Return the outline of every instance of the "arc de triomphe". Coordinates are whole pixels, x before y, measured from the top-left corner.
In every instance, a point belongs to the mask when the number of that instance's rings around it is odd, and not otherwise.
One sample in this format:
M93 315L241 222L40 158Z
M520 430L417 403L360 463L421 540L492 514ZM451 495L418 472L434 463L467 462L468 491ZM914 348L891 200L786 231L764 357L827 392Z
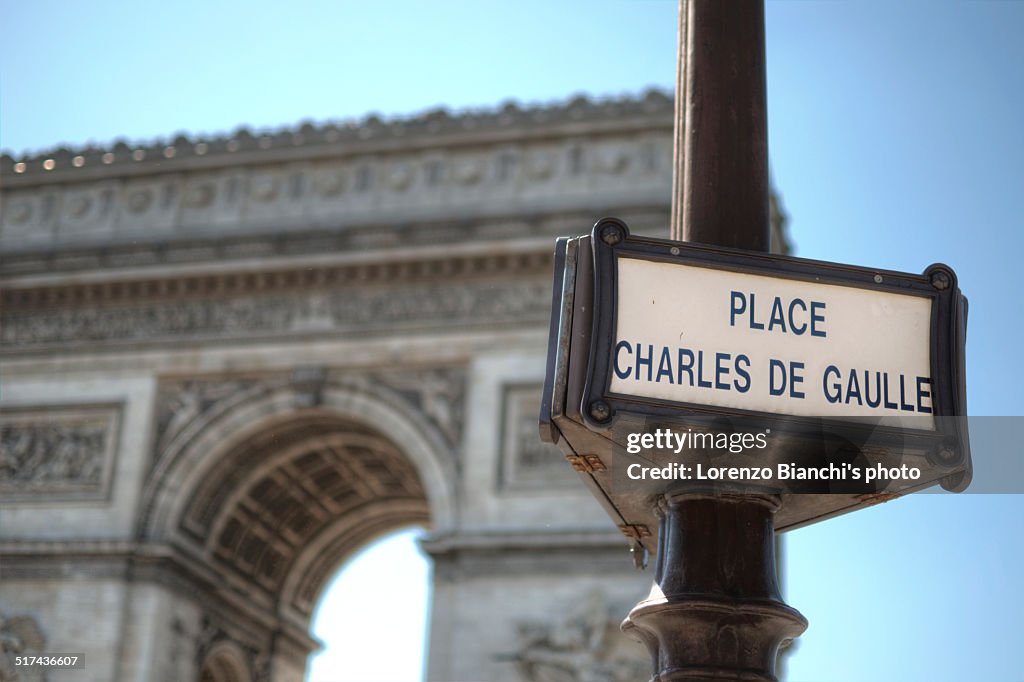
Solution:
M651 576L633 571L626 543L556 449L540 444L536 425L551 296L553 237L581 233L605 213L625 218L635 232L667 235L671 186L672 100L656 91L634 98L450 114L438 111L403 120L333 124L201 140L177 139L142 147L65 150L0 163L0 629L6 650L84 652L86 671L48 671L49 680L140 682L300 682L315 642L309 632L310 615L327 580L349 555L383 532L412 523L429 527L425 549L434 563L428 674L430 680L622 680L646 673L645 654L616 637L619 617L645 593ZM378 607L402 613L382 585Z

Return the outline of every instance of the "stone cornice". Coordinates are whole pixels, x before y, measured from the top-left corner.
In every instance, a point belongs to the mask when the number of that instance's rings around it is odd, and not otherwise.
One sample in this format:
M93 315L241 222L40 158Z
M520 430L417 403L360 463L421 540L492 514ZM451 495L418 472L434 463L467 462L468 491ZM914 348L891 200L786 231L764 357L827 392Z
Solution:
M50 540L19 540L5 539L0 542L0 556L11 558L17 557L22 558L73 558L106 557L123 558L141 551L143 547L137 542L120 539L95 539L66 538ZM149 545L146 551L150 554L168 556L171 551L159 545Z
M422 549L432 556L454 552L508 550L535 551L539 548L551 549L558 548L585 548L622 550L626 545L620 532L611 531L581 531L575 530L563 532L549 531L542 533L527 530L515 531L504 530L492 531L480 530L475 532L463 531L458 534L436 535L427 537L420 542Z
M223 267L205 272L177 272L155 277L109 277L94 281L63 282L39 286L7 286L0 293L0 309L9 314L38 310L73 309L85 306L123 306L142 307L150 304L170 301L180 303L214 297L263 296L327 288L334 290L357 287L418 285L431 282L456 281L469 286L473 280L498 278L506 280L547 274L551 264L550 244L525 243L520 249L503 245L500 251L467 250L463 253L436 250L411 254L392 254L387 260L353 258L337 263L298 263L291 265L276 263L271 268L235 269L226 272Z
M432 537L421 542L422 550L433 558L435 575L440 582L463 581L483 577L491 579L500 576L550 575L613 574L627 575L634 570L629 555L628 545L618 533L597 531L585 532L576 531L536 533L482 530L477 532L465 531L459 535Z
M232 269L267 269L267 259L272 258L274 268L287 267L291 260L308 266L310 260L320 257L358 259L403 259L410 248L422 254L438 248L448 255L473 249L504 252L518 248L509 242L536 239L536 248L550 251L553 238L567 233L567 225L578 231L585 230L602 211L599 206L591 210L560 211L546 214L528 212L485 218L438 221L413 221L392 225L358 224L332 228L294 230L286 233L269 231L224 236L214 232L185 238L143 238L104 244L56 244L41 248L0 248L0 289L34 287L54 279L67 286L90 280L153 278L170 272L174 277L204 269L222 272L230 262ZM668 205L633 206L631 226L643 233L660 234L667 231Z
M410 117L384 120L373 114L359 121L331 122L319 125L307 123L274 131L253 132L243 128L230 135L192 139L184 136L132 146L122 141L108 147L62 148L16 159L5 153L0 160L0 178L6 187L12 188L157 173L164 174L199 168L211 168L352 155L495 143L505 138L519 140L535 137L625 130L637 119L645 130L656 120L671 130L672 98L659 90L651 90L638 97L592 99L581 96L556 104L523 108L512 102L495 109L465 111L454 115L441 108Z
M488 328L542 324L550 302L550 248L525 248L512 250L417 254L413 257L374 261L360 261L258 269L98 280L3 289L0 300L0 354L124 348L190 342L244 342L330 337L338 338L430 330Z
M568 120L432 136L392 136L386 140L250 150L191 158L178 155L148 164L144 154L129 173L104 166L57 169L37 177L26 172L5 176L0 194L0 273L5 275L114 266L159 264L165 250L175 263L234 257L231 252L246 251L253 256L279 255L312 236L326 239L316 250L412 246L408 240L444 242L520 236L507 232L509 222L544 221L586 211L585 225L608 212L632 220L635 213L658 206L667 211L671 189L671 114L636 115L611 105L595 109L601 120ZM475 231L476 226L496 228L500 234ZM128 262L97 262L98 257Z

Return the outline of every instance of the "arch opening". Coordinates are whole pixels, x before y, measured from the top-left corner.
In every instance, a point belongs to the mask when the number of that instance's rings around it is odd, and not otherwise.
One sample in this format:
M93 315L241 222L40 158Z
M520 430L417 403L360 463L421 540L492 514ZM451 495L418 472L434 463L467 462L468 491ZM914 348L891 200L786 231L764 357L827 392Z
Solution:
M425 665L430 599L431 562L419 548L419 540L426 534L422 525L393 530L369 543L334 570L317 602L311 624L312 633L324 647L310 659L306 682L417 682L422 679Z
M313 404L293 386L283 384L234 402L231 409L202 415L180 428L189 438L167 439L151 481L152 501L142 517L142 536L168 542L194 569L197 616L203 622L201 640L236 644L245 668L259 679L298 679L308 667L308 656L320 647L311 630L313 613L333 575L362 548L390 532L412 526L436 531L450 526L453 453L431 423L415 407L366 386L351 386L343 382L326 385ZM240 671L205 655L196 673L206 682L228 682ZM420 579L420 599L427 599L427 585Z
M204 558L239 584L260 590L266 599L276 603L281 614L300 627L306 628L318 595L335 568L371 540L395 528L414 524L429 526L431 519L426 494L415 466L395 444L377 430L333 414L311 411L288 416L254 433L225 452L189 495L179 527L181 536L202 547Z

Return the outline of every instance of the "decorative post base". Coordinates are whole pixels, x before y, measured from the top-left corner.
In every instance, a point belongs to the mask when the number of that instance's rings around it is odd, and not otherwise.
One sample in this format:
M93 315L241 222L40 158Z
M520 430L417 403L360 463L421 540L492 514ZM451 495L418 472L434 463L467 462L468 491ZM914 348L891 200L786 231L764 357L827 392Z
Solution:
M653 659L653 682L671 682L679 680L742 680L774 682L777 652L784 641L801 635L808 623L799 612L783 603L776 574L773 516L781 501L776 496L683 494L667 496L664 501L655 582L650 595L633 608L621 628L646 645Z

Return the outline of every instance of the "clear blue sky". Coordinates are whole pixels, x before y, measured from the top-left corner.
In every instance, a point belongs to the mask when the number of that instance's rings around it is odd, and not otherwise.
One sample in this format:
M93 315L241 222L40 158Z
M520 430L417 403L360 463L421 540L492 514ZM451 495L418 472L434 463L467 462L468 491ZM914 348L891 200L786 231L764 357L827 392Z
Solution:
M545 102L583 92L600 96L639 92L647 86L673 87L677 10L675 1L374 2L148 2L0 0L0 146L18 153L89 141L140 140L282 125L368 114L405 115L442 105L452 109L497 105L506 100ZM1022 302L1016 260L1024 247L1020 205L1024 197L1024 4L1011 2L768 2L767 11L770 159L799 256L913 271L939 260L954 266L971 301L968 355L970 412L979 415L1024 415L1021 385ZM1020 568L1024 563L1024 497L977 495L914 496L788 534L787 597L812 623L789 667L794 680L1024 680L1017 653L1024 598ZM1007 442L998 456L1021 457L1020 444ZM414 552L408 533L388 547ZM407 580L425 585L422 563Z

